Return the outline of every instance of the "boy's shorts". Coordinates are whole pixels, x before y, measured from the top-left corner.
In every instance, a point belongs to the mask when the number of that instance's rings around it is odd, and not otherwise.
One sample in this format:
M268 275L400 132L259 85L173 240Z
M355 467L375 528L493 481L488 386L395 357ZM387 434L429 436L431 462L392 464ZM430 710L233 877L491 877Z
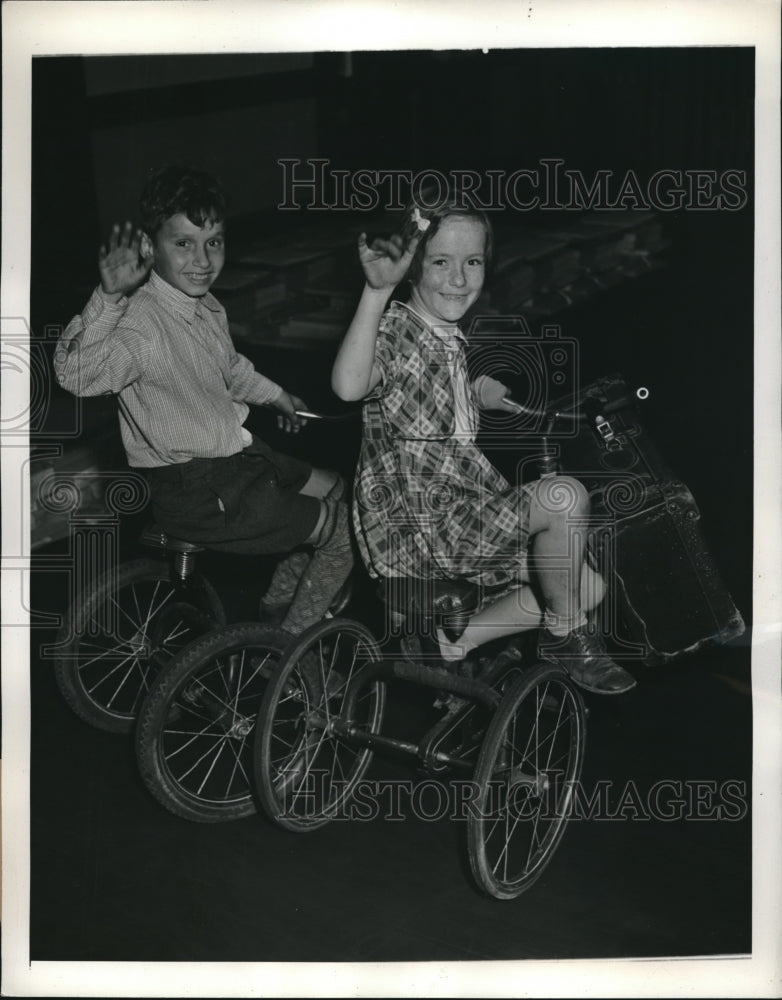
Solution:
M286 552L306 542L316 527L320 514L320 500L299 493L311 475L312 467L303 461L275 452L258 439L254 437L252 444L233 456L218 458L198 458L179 464L147 469L155 521L161 529L172 535L217 551L242 554L276 554Z

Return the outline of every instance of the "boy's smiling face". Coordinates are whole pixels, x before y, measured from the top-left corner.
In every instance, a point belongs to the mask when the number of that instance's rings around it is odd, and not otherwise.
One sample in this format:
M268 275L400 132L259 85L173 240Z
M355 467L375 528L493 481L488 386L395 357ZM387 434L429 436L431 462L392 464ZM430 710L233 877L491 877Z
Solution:
M154 249L154 268L158 275L175 288L191 297L203 297L223 269L225 256L224 224L220 221L214 222L207 220L203 228L197 226L183 214L176 214L165 220L152 242Z

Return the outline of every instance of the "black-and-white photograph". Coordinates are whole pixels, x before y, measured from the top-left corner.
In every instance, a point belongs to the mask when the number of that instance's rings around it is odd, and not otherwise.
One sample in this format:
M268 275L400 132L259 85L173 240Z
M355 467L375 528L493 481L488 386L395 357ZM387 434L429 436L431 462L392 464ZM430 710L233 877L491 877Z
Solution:
M7 995L631 995L775 996L779 987L779 126L757 116L780 95L778 4L687 3L653 21L651 5L578 5L488 4L485 21L465 5L250 3L9 3L4 7L3 336L3 946ZM29 91L29 108L10 110L9 73L22 67L17 96Z

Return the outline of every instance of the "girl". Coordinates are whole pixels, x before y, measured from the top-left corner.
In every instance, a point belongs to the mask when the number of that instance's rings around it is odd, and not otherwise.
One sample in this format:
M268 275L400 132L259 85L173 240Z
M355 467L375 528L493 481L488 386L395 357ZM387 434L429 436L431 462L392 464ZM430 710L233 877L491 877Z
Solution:
M332 374L332 388L343 401L364 400L364 435L356 480L354 518L359 547L371 576L466 579L488 588L504 588L504 594L475 613L456 643L449 643L442 631L437 634L443 661L457 660L484 642L542 625L538 655L561 664L584 689L614 695L633 688L635 679L609 658L599 636L588 628L585 613L603 597L602 580L584 564L584 526L589 514L589 499L580 481L565 477L548 477L524 486L511 487L477 447L478 407L466 370L463 334L457 324L480 294L492 255L492 229L486 216L447 197L434 208L414 203L406 213L401 234L368 246L365 233L359 239L359 254L366 281L359 305L336 358ZM512 409L504 385L484 377L481 395L494 409ZM410 285L409 301L388 303L391 293L406 274ZM529 584L534 572L543 610Z

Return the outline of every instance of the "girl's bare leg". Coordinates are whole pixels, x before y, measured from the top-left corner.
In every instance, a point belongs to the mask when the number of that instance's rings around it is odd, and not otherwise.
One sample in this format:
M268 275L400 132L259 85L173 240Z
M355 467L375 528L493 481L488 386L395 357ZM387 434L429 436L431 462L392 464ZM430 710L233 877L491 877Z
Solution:
M461 659L471 650L490 641L540 627L543 613L531 587L526 584L509 593L471 617L467 626L457 641L452 644L440 630L438 636L443 657L447 661ZM587 612L600 604L605 594L605 583L598 573L585 563L581 573L581 607Z
M530 509L530 547L534 569L544 603L547 624L561 621L563 633L584 623L584 610L581 598L581 580L586 542L586 530L590 509L589 498L585 487L578 481L569 477L553 476L539 481L531 498Z

